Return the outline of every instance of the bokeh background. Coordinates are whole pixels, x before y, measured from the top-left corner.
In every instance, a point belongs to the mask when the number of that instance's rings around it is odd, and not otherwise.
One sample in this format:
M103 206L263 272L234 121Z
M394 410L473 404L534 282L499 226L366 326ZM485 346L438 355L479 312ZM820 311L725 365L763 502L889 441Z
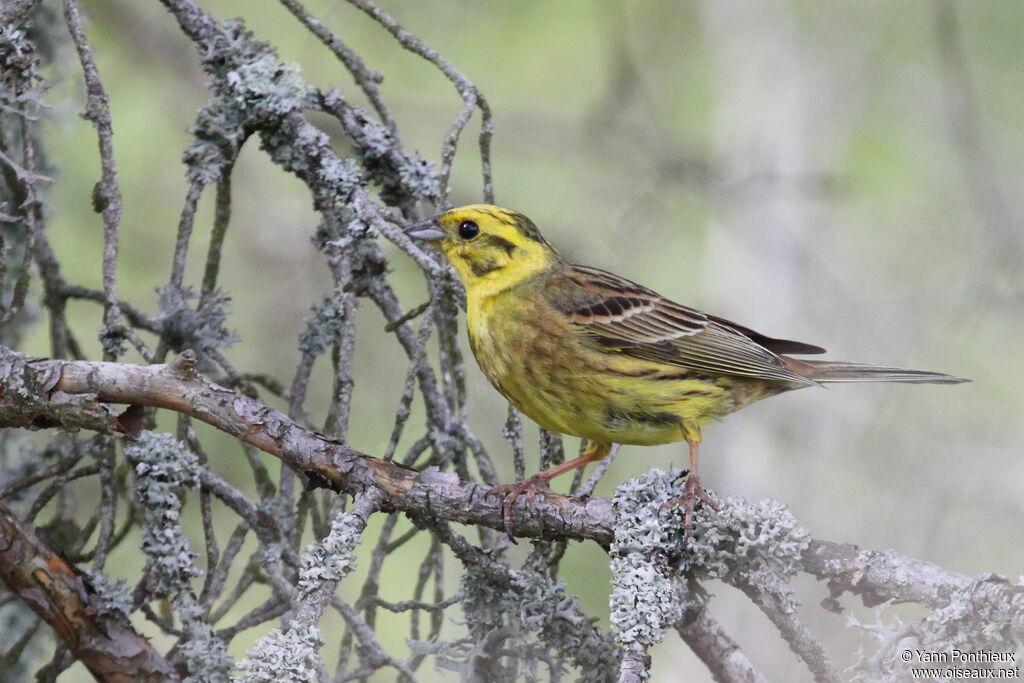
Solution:
M562 251L576 260L615 271L692 306L747 324L764 333L824 345L832 357L952 372L975 380L960 386L858 385L806 390L755 405L707 430L701 458L704 484L726 495L783 500L815 537L896 551L961 572L1020 575L1024 566L1024 359L1024 52L1024 5L1010 0L928 1L889 3L712 0L687 2L433 0L429 3L389 0L380 4L468 76L486 94L495 113L494 161L496 202L528 214ZM122 298L155 312L155 287L165 282L185 184L181 156L196 109L208 99L194 49L157 2L85 0L91 39L111 103L124 202L119 278ZM244 150L234 176L235 207L222 273L240 342L226 352L237 365L291 381L303 319L330 287L329 273L309 239L318 222L302 185L273 166L252 142ZM94 132L80 117L84 86L68 49L52 70L48 151L55 166L50 236L70 282L100 287L102 225L88 198L99 173ZM437 160L442 135L461 103L439 73L399 47L380 27L341 0L310 0L306 5L385 78L380 90L396 115L405 146ZM367 453L381 452L390 434L405 372L404 359L375 310L360 311L351 444ZM337 85L358 102L357 91L332 55L277 3L206 0L200 4L222 19L239 16L317 86ZM713 613L772 681L807 677L768 622L744 597L726 586L714 586ZM798 582L802 614L841 667L852 665L871 637L817 605L828 591L805 577ZM599 548L573 544L561 574L587 610L607 623L608 563ZM501 434L506 404L473 366L469 372L471 422L511 481L511 456ZM597 488L600 496L649 467L683 462L682 447L625 448ZM675 635L653 650L655 680L705 680L709 673ZM482 199L473 128L454 167L452 199L457 205ZM398 285L408 307L425 299L422 279L414 265L393 250ZM867 611L847 597L842 604L863 621L916 616L913 610ZM212 467L227 475L243 467L238 451L226 440ZM399 600L415 577L393 570L381 596ZM99 323L99 308L82 302L70 309L82 331ZM25 348L46 355L46 326L38 324ZM536 427L527 424L529 468L537 467ZM306 401L313 411L331 388L326 376ZM404 631L390 633L382 614L384 643L400 647ZM231 650L238 656L260 633L237 638ZM78 666L60 680L86 680ZM210 225L209 198L197 225ZM125 576L138 568L124 556Z

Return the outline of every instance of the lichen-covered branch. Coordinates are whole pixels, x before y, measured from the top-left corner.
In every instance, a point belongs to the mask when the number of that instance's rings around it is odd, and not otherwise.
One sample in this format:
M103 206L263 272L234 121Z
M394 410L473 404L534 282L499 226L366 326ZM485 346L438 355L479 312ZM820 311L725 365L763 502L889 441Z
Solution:
M353 493L372 486L385 492L385 508L425 514L449 521L501 528L501 497L487 495L488 487L462 482L447 474L430 470L421 472L377 459L297 425L292 420L254 400L214 384L200 377L188 352L169 365L145 366L117 363L36 359L0 346L0 427L26 425L16 415L23 405L28 412L66 400L67 396L88 396L92 401L158 407L188 414L260 448L314 477L314 482L344 493ZM1015 584L972 577L890 551L865 551L853 545L813 539L799 555L801 569L828 583L836 598L845 590L861 596L870 607L889 600L916 602L931 607L947 604L952 593L972 591L988 605L999 604L1022 615L1018 633L1024 634L1024 600ZM597 497L581 500L543 491L531 499L516 500L513 532L525 536L592 540L606 547L613 541L614 515L611 502ZM126 430L117 420L92 423L88 428L115 434ZM95 410L95 402L80 410L87 412Z
M881 678L893 674L899 647L1009 648L1023 641L1024 588L1001 577L969 577L899 555L814 540L780 502L719 498L720 512L698 511L695 536L688 539L666 501L676 493L676 472L650 472L620 486L613 501L590 496L610 457L585 480L578 471L568 497L548 491L517 500L511 530L535 541L522 563L513 557L503 527L498 468L468 421L467 383L458 329L463 291L447 265L402 233L408 222L449 206L449 177L469 124L478 112L482 200L493 202L490 151L493 122L488 100L462 69L370 0L316 18L301 0L281 0L270 8L327 48L346 88L321 89L239 19L219 20L196 0L160 0L148 29L188 42L205 77L206 99L189 126L177 222L146 227L167 232L169 275L146 286L157 291L156 303L129 299L118 285L118 247L121 209L137 211L137 184L119 178L114 153L119 83L101 81L95 58L110 37L88 28L79 0L8 0L0 10L0 432L1 566L13 592L0 594L0 621L16 623L0 663L38 666L37 679L51 682L78 658L107 680L225 680L240 673L243 680L369 680L386 668L411 681L424 663L474 680L558 679L575 669L584 680L645 680L654 670L648 651L673 627L719 682L764 680L707 608L708 584L717 580L738 588L777 625L780 637L820 680L837 680L829 655L796 613L791 579L801 570L828 582L824 607L839 612L846 591L872 606L911 599L931 611L916 623L866 625L880 645L860 666ZM249 202L246 179L232 176L243 151L264 157L304 186L316 214L307 230L331 284L308 301L290 384L272 367L247 367L225 348L241 339L231 327L231 308L265 301L220 272L248 231L232 227L232 202ZM98 139L99 183L92 189L93 209L103 216L103 248L94 285L67 280L46 220L65 208L48 203L47 188L76 179L46 159L47 132L82 105ZM457 98L435 155L405 148L398 115L367 55L358 54L344 12L365 14L379 46L436 69ZM612 571L611 632L602 631L558 577L571 540L594 542L608 551ZM364 396L394 388L394 424L374 425L380 450L365 454L348 445ZM384 387L361 364L374 308L382 318L377 337L407 362L401 387ZM141 544L146 564L130 586L107 579L108 565L132 544ZM510 410L505 430L517 479L528 472L521 420ZM64 76L63 49L80 101L48 103L47 78ZM37 317L49 324L49 350L30 355L16 351ZM394 251L422 273L422 288L404 300L407 283L392 277ZM118 359L128 341L148 365L89 361L87 337L98 338L105 362ZM542 468L565 460L560 437L543 431L538 450ZM131 625L143 620L175 643L161 658ZM388 611L409 625L402 640L378 637ZM230 650L235 636L259 628L246 655ZM98 331L80 322L79 309L103 310ZM146 141L127 139L118 127L117 149L141 148ZM215 191L211 224L202 225L207 190ZM103 12L143 12L137 2ZM361 542L367 566L352 571ZM235 439L213 438L199 421ZM53 647L44 620L61 636ZM397 595L392 575L408 577ZM48 432L42 438L5 427ZM62 186L65 197L89 194ZM336 663L320 655L336 648Z
M432 469L421 472L364 454L322 435L310 431L256 401L203 379L195 370L193 357L187 353L165 366L139 366L111 363L32 359L3 348L0 352L0 377L4 381L0 415L10 415L23 404L37 411L55 396L90 396L92 410L96 401L158 407L186 413L258 447L307 473L311 483L351 495L374 491L382 510L396 510L432 524L452 522L502 528L501 497L488 494L488 488ZM887 600L914 601L935 609L968 598L974 618L986 623L1001 623L1010 637L1024 637L1024 588L999 577L973 578L889 552L862 551L853 546L808 539L782 518L771 502L755 506L725 498L721 512L697 515L698 532L682 554L669 555L661 565L668 572L673 562L683 562L692 575L723 579L760 596L771 595L794 570L803 570L829 582L829 605L838 607L837 599L845 590L859 595L871 606ZM592 540L609 547L616 523L610 501L593 497L582 500L546 492L517 501L512 531L527 537ZM819 666L818 677L834 679L820 650L782 628L796 649ZM89 427L112 433L131 431L131 421L121 416ZM655 472L648 484L634 484L635 490L658 491L673 477ZM705 646L731 649L718 635ZM769 613L785 614L789 608L777 604ZM683 623L677 614L671 623Z
M0 368L21 368L26 379L19 380L21 396L7 391L0 400L0 415L16 415L21 404L37 406L51 391L92 396L98 401L168 409L194 417L282 459L295 469L306 472L313 484L351 495L374 487L385 494L386 508L421 516L438 516L448 521L502 529L501 495L490 493L490 487L459 480L457 476L431 469L420 472L401 465L368 456L344 444L298 425L290 418L256 400L204 380L196 371L195 356L187 351L170 364L146 366L117 363L27 359L22 355L0 346ZM596 497L584 502L548 492L517 502L512 529L522 536L592 539L607 544L611 539L612 516L610 502ZM132 429L123 419L102 426L103 431L114 434ZM0 370L0 379L8 374Z

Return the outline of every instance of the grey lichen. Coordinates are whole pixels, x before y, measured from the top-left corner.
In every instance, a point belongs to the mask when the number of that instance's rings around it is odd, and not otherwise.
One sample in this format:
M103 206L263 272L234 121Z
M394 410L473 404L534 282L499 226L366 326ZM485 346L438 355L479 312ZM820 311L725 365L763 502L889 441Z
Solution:
M275 629L257 641L253 649L246 651L246 657L238 664L243 673L233 678L250 683L275 683L279 681L317 681L321 661L317 653L323 642L319 631L314 625L300 628L292 628L285 632Z
M234 102L251 118L273 120L289 112L301 109L308 101L309 90L301 76L301 69L297 64L282 64L270 49L228 71L222 83L226 86L221 93Z
M615 539L611 547L612 590L610 598L612 632L623 645L638 642L647 646L661 641L667 629L679 619L689 602L701 598L684 589L680 576L684 574L691 579L715 579L751 586L754 590L783 598L787 604L793 604L788 582L801 568L801 554L809 545L810 535L781 503L769 499L753 504L737 498L712 496L719 509L713 510L701 505L695 512L693 537L684 537L681 512L668 502L680 494L679 470L671 467L668 473L655 469L618 487L614 501L617 517Z
M810 534L782 503L768 498L753 504L739 498L712 496L720 508L716 511L703 506L697 509L694 516L695 533L687 544L686 555L687 568L696 578L716 578L729 582L737 579L749 584L764 593L789 593L788 581L800 571L802 552L807 549L811 539Z
M962 651L988 651L1022 652L1024 645L1020 636L1024 622L1018 608L1024 601L1024 578L1012 585L1002 577L992 575L980 577L969 586L950 595L948 604L936 610L923 621L923 630L929 646L942 646L948 649L956 648ZM979 597L989 589L1005 589L1014 598L1000 600L994 609L979 606Z
M946 604L917 622L908 622L896 616L884 622L881 607L877 608L875 623L866 624L850 616L850 624L868 634L878 645L871 654L863 653L853 668L855 680L871 683L912 678L912 669L935 667L960 670L963 675L949 674L959 678L978 677L988 669L992 670L991 678L1019 678L1018 665L1024 658L1024 643L1020 636L1019 612L1013 604L1024 599L1024 579L1012 585L1000 577L984 576L950 595ZM1016 599L1007 599L1005 594L995 609L991 609L991 600L984 594L991 589L1008 590Z
M435 169L432 163L425 159L418 152L405 159L403 164L399 168L399 175L403 186L414 196L419 199L430 200L436 199L441 193L440 183Z
M610 548L612 579L612 590L609 598L611 626L617 641L623 645L634 642L650 645L661 641L667 629L681 618L683 607L682 592L676 576L680 568L681 551L686 546L680 516L665 504L678 493L678 470L672 469L668 472L652 469L640 477L625 482L617 488L614 503L617 521L614 540Z
M360 535L365 526L365 519L353 512L337 514L332 520L330 533L320 542L308 545L301 559L298 584L300 599L304 598L324 581L338 581L355 569L355 560L353 552L360 541Z
M155 319L164 338L174 350L192 349L203 354L239 341L237 333L225 327L229 313L230 297L216 289L203 299L197 308L193 308L190 302L200 297L191 287L177 287L167 285L157 288L159 312Z
M12 24L0 27L0 83L4 86L0 91L0 101L9 106L14 107L28 100L41 105L40 99L44 88L39 72L40 60L35 44L28 36L28 28Z
M275 119L289 112L298 110L309 104L310 91L301 77L298 65L281 63L272 47L267 43L256 40L241 19L232 19L222 23L222 30L216 34L204 57L204 65L214 78L210 85L218 95L235 106L237 113L253 123Z
M145 518L142 534L144 553L151 559L156 590L160 595L175 596L191 590L191 580L201 574L180 523L180 512L183 505L179 492L198 486L198 458L181 443L168 434L145 431L136 439L125 443L125 454L135 467L136 494L143 506Z
M104 352L114 357L118 357L122 355L127 351L126 336L124 329L119 326L112 326L104 324L100 326L98 337Z
M305 319L306 327L299 335L298 346L301 351L313 355L320 355L332 344L338 340L346 318L346 309L341 291L336 290L332 296L323 300L322 304L313 309L313 315Z
M525 672L535 672L538 662L547 662L555 679L567 663L577 669L586 681L613 680L619 661L619 652L611 638L601 633L593 623L597 620L582 613L576 596L566 596L564 585L541 573L525 570L510 570L511 586L499 586L489 580L482 570L468 565L462 579L462 608L475 647L469 656L468 674L483 675L482 666L490 667L494 659L519 660L507 662L501 673L514 681L517 666L522 666Z
M358 165L354 159L324 159L316 171L317 180L321 183L334 189L335 194L340 198L348 198L364 179Z
M188 612L183 611L184 635L179 650L179 656L183 658L189 675L184 679L184 683L217 683L230 681L230 673L234 666L234 661L227 651L225 644L216 634L212 625L202 618L202 611L193 597L189 602L191 607Z
M100 614L107 614L116 613L126 617L132 612L132 595L125 579L118 579L112 584L103 572L87 569L82 571L87 579L92 591L90 606Z
M189 179L205 184L215 181L220 178L233 162L246 135L243 115L234 107L219 98L215 98L197 112L196 122L188 129L196 140L185 150L184 159Z
M199 459L185 445L168 434L143 431L137 439L126 442L125 454L134 467L136 487L135 491L143 506L142 550L148 557L155 593L168 599L183 625L184 636L180 652L189 674L185 681L226 681L234 663L225 646L205 618L205 612L192 591L192 580L202 574L180 522L180 516L183 503L181 492L199 486Z
M190 129L196 140L184 153L189 179L206 184L218 179L233 162L243 141L252 131L276 124L284 116L308 106L311 90L301 78L301 71L298 65L281 63L269 45L255 39L241 20L235 19L225 23L204 55L204 64L213 78L210 83L214 96L208 104L199 110L196 121Z

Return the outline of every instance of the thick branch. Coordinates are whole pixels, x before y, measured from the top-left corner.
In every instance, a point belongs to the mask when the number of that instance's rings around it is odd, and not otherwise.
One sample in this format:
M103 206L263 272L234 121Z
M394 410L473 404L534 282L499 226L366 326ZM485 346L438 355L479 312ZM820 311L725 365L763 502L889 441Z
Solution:
M891 550L863 550L853 545L814 540L803 554L803 569L821 580L827 580L832 596L826 602L826 606L835 606L835 598L847 591L860 596L867 607L873 607L888 601L915 602L934 609L948 606L956 593L968 595L979 620L993 621L997 619L1010 622L1012 632L1020 639L1024 634L1024 586L1012 583L1005 578L994 574L976 577L951 571L930 563L903 556Z
M41 541L29 527L18 520L7 507L0 503L0 575L9 588L42 619L48 623L71 651L99 681L119 682L179 680L171 665L150 645L147 639L136 632L122 614L98 610L91 598L91 591L83 578Z
M415 517L430 517L461 523L502 529L501 495L490 493L490 487L461 481L455 475L430 468L422 472L366 455L327 436L305 429L284 414L204 379L196 373L194 356L188 351L170 364L145 366L117 363L31 359L0 346L0 383L9 375L5 368L16 366L40 379L20 382L19 391L0 393L0 426L27 426L13 420L21 405L34 406L47 401L54 391L95 396L100 401L164 408L192 416L267 452L310 475L311 485L327 487L339 493L355 494L372 487L379 489L386 495L386 509L406 512ZM611 541L614 516L609 501L598 498L582 501L546 491L516 504L512 530L521 536L590 539L605 545ZM128 426L113 422L100 432L128 431Z
M257 447L308 473L312 484L350 495L375 487L384 494L383 510L403 511L416 518L502 528L501 496L490 493L490 487L459 480L456 475L429 468L422 472L370 456L323 435L304 429L284 414L202 378L196 373L194 356L188 351L169 365L144 366L118 363L33 359L0 346L0 426L50 426L19 417L22 412L34 414L60 401L66 414L77 415L76 403L67 401L67 394L90 397L81 410L96 410L96 401L158 407L190 415ZM1018 636L1024 638L1024 589L1000 577L972 577L886 551L864 551L849 545L815 539L803 555L804 571L829 582L831 607L839 607L834 599L846 590L861 596L869 606L889 600L917 602L933 608L947 604L952 594L968 590L980 614L1008 615ZM615 517L610 501L595 496L580 500L544 490L531 498L521 497L513 508L512 531L520 536L594 541L605 547L611 542ZM131 431L125 420L82 419L78 426L109 433Z

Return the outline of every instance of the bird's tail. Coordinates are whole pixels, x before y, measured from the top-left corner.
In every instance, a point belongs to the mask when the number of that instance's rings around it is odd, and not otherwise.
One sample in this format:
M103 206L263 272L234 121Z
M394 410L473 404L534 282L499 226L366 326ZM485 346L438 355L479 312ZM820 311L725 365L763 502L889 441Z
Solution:
M951 384L967 382L970 380L946 374L926 371L878 366L854 362L836 361L817 361L800 359L801 364L811 367L810 373L801 368L809 379L822 383L841 382L891 382Z

